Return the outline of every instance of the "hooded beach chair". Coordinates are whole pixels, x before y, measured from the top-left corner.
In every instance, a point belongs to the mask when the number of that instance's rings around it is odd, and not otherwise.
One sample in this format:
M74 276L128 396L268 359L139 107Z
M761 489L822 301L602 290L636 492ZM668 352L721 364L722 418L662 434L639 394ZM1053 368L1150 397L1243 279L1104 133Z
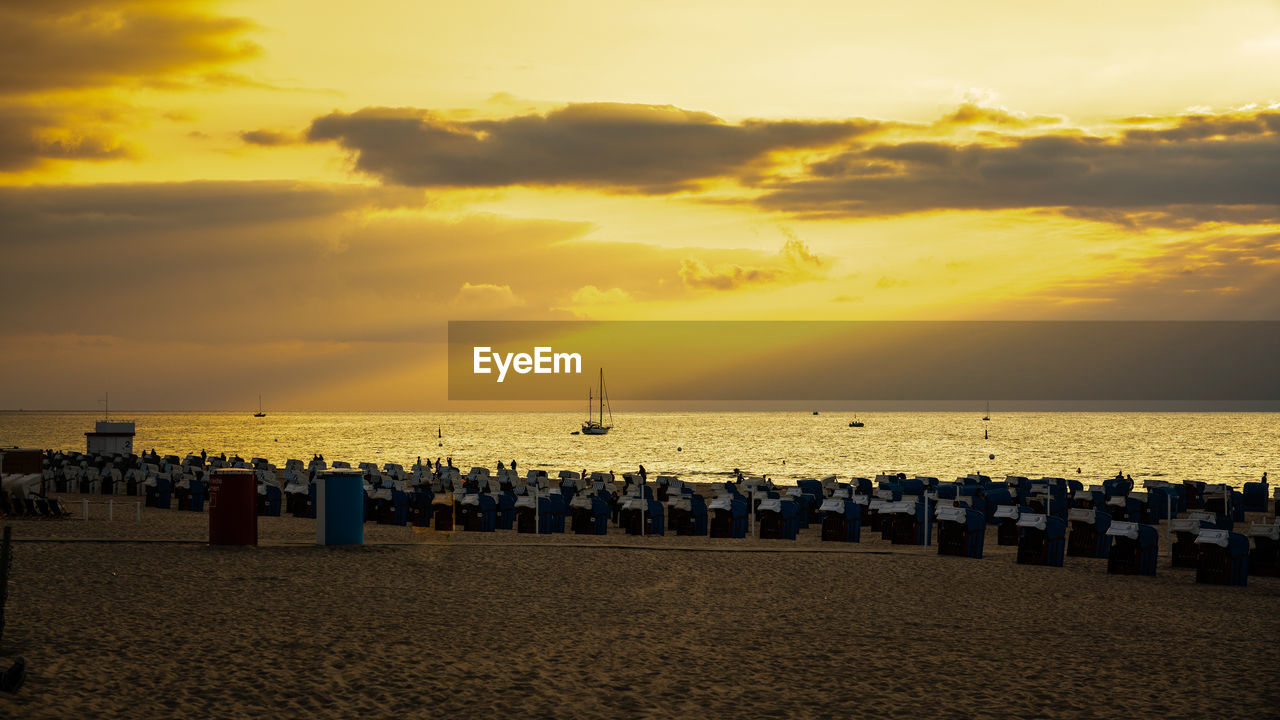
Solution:
M976 509L952 505L939 505L935 513L938 523L938 554L981 559L987 522L984 514Z
M1203 504L1205 511L1216 514L1215 526L1219 529L1231 529L1235 521L1242 520L1242 517L1236 517L1241 512L1242 494L1225 484L1206 485L1203 491L1204 495Z
M1183 481L1183 486L1185 489L1186 505L1186 510L1203 509L1204 491L1206 487L1206 483L1197 481Z
M1242 534L1220 529L1203 529L1199 534L1196 541L1200 548L1196 579L1197 583L1239 586L1246 586L1249 572L1250 551L1248 538Z
M1102 510L1105 507L1106 500L1104 494L1100 489L1096 490L1092 489L1086 490L1081 489L1072 493L1070 504L1071 508L1094 509Z
M432 528L437 531L452 531L455 527L455 520L454 497L453 493L446 491L434 494L432 501Z
M1196 539L1202 529L1215 529L1215 516L1211 513L1200 511L1192 511L1187 518L1176 518L1170 521L1170 531L1173 537L1171 556L1171 566L1176 567L1195 568L1199 567L1199 556L1200 548L1196 543Z
M758 526L758 534L761 539L795 539L794 535L789 533L789 521L793 520L799 508L794 501L777 498L766 498L759 503L756 512L756 519Z
M998 507L1013 504L1012 494L1007 486L1000 485L987 488L983 493L983 505L981 509L988 524L999 524L1000 518L996 518L996 511Z
M1100 509L1072 507L1068 512L1069 532L1066 554L1075 557L1108 558L1112 542L1107 532L1113 522L1111 516Z
M665 534L665 507L659 502L648 497L642 498L635 495L628 495L622 499L620 514L620 522L628 535L661 535Z
M669 525L673 528L677 536L702 536L707 534L707 507L704 499L699 495L679 493L669 495L668 506Z
M188 483L188 509L193 512L203 512L207 496L207 487L206 482L202 479L193 478Z
M496 528L496 518L497 504L495 498L488 494L467 494L463 499L463 504L469 506L469 511L465 517L465 530L472 532L494 532Z
M603 535L607 534L611 510L608 502L603 498L597 495L577 494L571 502L573 513L573 529L575 533L580 534Z
M171 479L167 476L162 475L156 478L155 490L153 506L162 509L170 509L172 504L172 492L173 484Z
M931 541L932 523L925 516L924 504L912 498L895 502L887 503L879 509L883 517L882 528L892 544L923 545Z
M857 504L851 499L844 497L834 496L823 501L820 507L821 516L822 541L841 542L859 542L861 526L861 506Z
M1062 567L1065 548L1065 522L1057 516L1022 512L1018 516L1017 525L1020 531L1016 562L1021 564L1044 565L1054 567Z
M283 496L281 489L277 486L273 484L265 485L265 516L277 517L281 515Z
M527 534L540 534L542 529L542 519L540 515L541 508L536 504L538 499L532 493L536 492L535 488L525 486L526 494L516 496L514 503L516 515L515 527L518 533Z
M1004 546L1016 546L1021 535L1021 530L1017 524L1018 519L1024 514L1032 513L1032 509L1028 506L1019 504L1013 505L1001 505L996 507L993 514L997 525L997 544Z
M1269 484L1264 482L1246 482L1242 488L1241 499L1242 512L1251 512L1264 513L1268 512L1269 490Z
M1112 541L1108 559L1108 573L1115 574L1155 576L1157 563L1159 538L1158 531L1153 526L1127 521L1113 521L1105 533Z
M391 489L391 499L389 505L390 517L389 524L400 526L405 526L409 523L410 509L409 496L407 492L397 489Z
M710 501L707 506L708 510L709 533L712 538L745 538L747 529L747 515L748 505L745 497L722 494Z
M1254 544L1250 552L1249 570L1253 575L1280 577L1280 520L1269 524L1255 523L1251 525L1249 534Z

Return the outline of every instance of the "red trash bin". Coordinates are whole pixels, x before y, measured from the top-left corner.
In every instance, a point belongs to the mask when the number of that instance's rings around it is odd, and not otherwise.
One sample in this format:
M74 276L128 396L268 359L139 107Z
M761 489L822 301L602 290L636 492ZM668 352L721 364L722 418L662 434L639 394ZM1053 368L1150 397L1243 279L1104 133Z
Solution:
M257 545L257 482L255 472L251 469L222 469L212 473L208 489L209 545Z

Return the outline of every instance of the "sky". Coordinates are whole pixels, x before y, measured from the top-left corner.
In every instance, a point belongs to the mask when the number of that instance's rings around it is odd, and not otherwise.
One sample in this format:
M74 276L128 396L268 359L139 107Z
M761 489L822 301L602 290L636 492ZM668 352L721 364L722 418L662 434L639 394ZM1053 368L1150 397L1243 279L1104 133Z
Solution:
M231 410L256 407L317 410L447 409L445 322L464 319L645 320L1280 320L1280 5L1271 0L1134 2L678 2L162 2L158 0L0 0L0 300L6 348L0 356L0 409L92 409L105 390L126 409Z

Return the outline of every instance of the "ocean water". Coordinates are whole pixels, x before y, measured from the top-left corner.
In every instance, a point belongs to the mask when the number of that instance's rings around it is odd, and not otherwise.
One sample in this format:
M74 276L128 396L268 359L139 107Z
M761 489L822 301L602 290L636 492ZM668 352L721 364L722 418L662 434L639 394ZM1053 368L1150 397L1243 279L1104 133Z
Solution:
M153 413L122 415L138 424L135 448L180 455L204 450L267 458L280 466L288 458L308 459L320 452L328 460L412 463L418 458L450 457L461 468L517 460L520 469L634 471L642 463L650 474L672 474L693 482L723 479L737 469L787 482L806 477L874 475L883 470L951 479L974 471L998 478L1008 474L1075 477L1089 485L1122 471L1135 479L1196 480L1237 485L1280 471L1280 413L1027 412L997 413L988 423L972 412L905 412L859 413L866 428L848 428L851 415L829 412L665 412L615 413L615 429L606 436L570 435L581 423L580 413L467 412L463 413L272 413L260 420L247 413ZM84 450L84 435L102 415L84 412L0 412L0 445Z

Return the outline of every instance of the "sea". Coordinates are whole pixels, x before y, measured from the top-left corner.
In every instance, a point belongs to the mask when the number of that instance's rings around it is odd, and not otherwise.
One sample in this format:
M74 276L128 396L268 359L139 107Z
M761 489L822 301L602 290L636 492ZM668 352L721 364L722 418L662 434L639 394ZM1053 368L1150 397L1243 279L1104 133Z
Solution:
M137 412L111 418L136 422L135 449L182 456L200 452L265 458L280 466L291 457L306 461L319 453L328 461L399 463L407 468L419 459L451 458L458 468L516 463L519 469L630 472L643 465L650 475L673 475L694 483L732 478L737 473L768 476L785 485L801 478L873 476L881 472L903 472L949 479L975 472L999 479L1007 475L1067 477L1092 485L1121 472L1137 480L1198 481L1239 485L1280 469L1280 412L1011 412L994 414L988 422L975 412L860 412L861 428L848 427L853 415L836 412L615 412L613 430L605 436L573 435L583 421L578 412L489 412L272 412L260 419L247 412ZM0 412L0 445L84 451L85 435L103 415L89 412Z

